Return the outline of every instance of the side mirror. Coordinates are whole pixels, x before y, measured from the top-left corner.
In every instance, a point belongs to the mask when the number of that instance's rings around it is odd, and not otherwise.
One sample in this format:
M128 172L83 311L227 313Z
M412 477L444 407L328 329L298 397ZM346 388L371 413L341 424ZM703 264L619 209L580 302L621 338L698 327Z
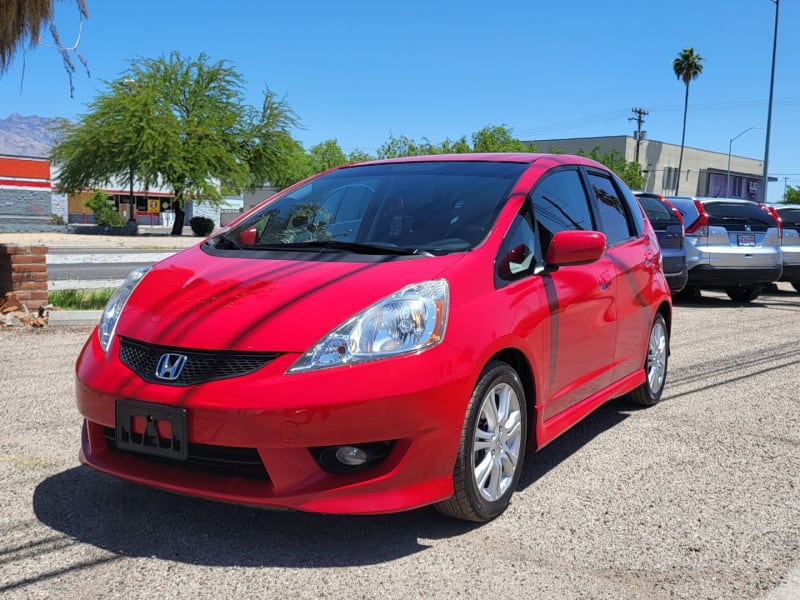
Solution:
M239 243L242 247L246 247L255 244L257 235L257 231L255 227L251 227L239 233Z
M548 266L570 266L590 263L599 259L604 253L606 246L606 237L603 233L595 231L584 231L569 230L558 232L554 234L547 250L546 262Z

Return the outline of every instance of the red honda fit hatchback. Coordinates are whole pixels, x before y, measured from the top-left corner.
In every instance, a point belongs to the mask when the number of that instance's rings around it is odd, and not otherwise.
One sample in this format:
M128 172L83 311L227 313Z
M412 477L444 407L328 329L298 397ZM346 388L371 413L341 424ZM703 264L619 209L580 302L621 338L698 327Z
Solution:
M491 520L505 510L518 483L526 450L538 450L609 399L625 395L637 403L650 406L660 400L666 376L671 315L670 292L661 269L658 241L631 192L605 166L577 156L532 154L483 154L417 157L344 166L307 179L270 198L206 240L151 267L134 271L111 299L76 363L77 406L85 418L80 459L100 471L158 488L221 501L331 513L385 513L433 504L447 515L475 521Z

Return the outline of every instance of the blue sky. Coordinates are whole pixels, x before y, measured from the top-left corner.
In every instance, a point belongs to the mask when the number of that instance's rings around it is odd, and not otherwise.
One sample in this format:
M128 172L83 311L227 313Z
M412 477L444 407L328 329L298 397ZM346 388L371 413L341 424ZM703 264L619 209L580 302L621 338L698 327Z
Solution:
M469 135L488 125L505 125L518 139L535 139L632 134L634 106L650 111L643 125L650 139L680 144L684 88L672 72L672 61L683 47L692 47L705 58L703 74L690 85L686 145L714 151L764 159L775 6L773 0L671 0L667 2L604 1L589 0L477 2L469 0L383 2L362 0L269 2L260 0L136 0L87 0L89 16L82 29L79 48L89 63L90 76L78 65L73 99L59 55L45 45L19 52L0 82L0 118L14 114L73 118L88 111L88 103L127 68L132 57L160 57L175 49L188 58L205 52L211 60L226 60L247 80L246 102L259 106L265 87L286 98L304 126L293 133L305 148L334 137L346 152L359 149L372 153L392 135L437 142ZM800 36L795 34L800 24L799 2L782 0L780 15L768 173L779 180L768 187L770 201L783 196L784 184L800 186ZM64 45L71 45L77 35L78 13L73 0L56 1L56 20ZM733 141L729 141L747 128L761 125Z

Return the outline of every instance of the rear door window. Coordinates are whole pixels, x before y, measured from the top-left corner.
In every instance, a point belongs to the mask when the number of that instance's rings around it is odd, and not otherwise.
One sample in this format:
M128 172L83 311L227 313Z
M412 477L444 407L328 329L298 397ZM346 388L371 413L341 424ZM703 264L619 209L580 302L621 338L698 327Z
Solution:
M609 176L592 171L587 173L588 178L596 200L601 230L606 236L609 247L628 240L635 237L635 230L632 223L632 218L628 211L628 206Z

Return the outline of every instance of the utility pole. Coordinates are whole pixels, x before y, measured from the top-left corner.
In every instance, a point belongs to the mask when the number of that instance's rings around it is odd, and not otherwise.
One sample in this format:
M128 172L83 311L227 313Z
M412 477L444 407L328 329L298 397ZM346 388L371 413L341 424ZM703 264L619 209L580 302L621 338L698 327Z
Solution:
M639 162L640 147L642 131L642 125L644 122L644 116L648 116L649 112L641 108L633 108L632 111L636 116L628 119L630 121L636 121L637 125L635 156L635 160L638 164Z

